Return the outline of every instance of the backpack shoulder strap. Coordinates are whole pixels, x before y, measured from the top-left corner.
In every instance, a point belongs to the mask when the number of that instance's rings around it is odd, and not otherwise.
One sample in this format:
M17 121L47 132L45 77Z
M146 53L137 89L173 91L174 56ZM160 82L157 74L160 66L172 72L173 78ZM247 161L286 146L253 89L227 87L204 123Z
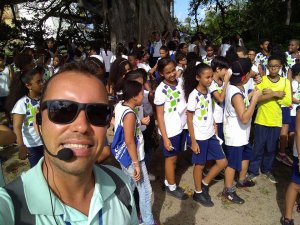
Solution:
M19 177L15 179L15 180L4 187L10 196L11 197L14 208L15 214L15 224L20 225L34 225L35 223L35 216L30 213L27 204L24 192L23 183L21 177Z
M103 170L112 178L115 183L116 187L115 194L118 198L125 206L128 209L130 216L132 212L132 207L130 204L131 200L131 196L129 191L128 188L123 180L117 174L107 167L102 165L98 165L100 164L96 165L98 166Z

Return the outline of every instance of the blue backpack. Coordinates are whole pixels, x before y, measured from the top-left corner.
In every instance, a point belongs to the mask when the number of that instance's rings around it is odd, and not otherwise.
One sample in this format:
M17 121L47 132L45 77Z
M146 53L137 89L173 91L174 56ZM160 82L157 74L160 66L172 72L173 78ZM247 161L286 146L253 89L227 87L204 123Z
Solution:
M124 131L123 124L123 119L126 114L130 112L134 113L135 117L137 115L130 109L128 109L124 111L120 119L120 120L119 124L114 135L113 141L111 145L111 151L114 156L118 162L124 166L126 168L128 168L132 163L132 161L128 151L127 147L125 143ZM136 136L135 137L135 144L139 143L138 142L138 140Z

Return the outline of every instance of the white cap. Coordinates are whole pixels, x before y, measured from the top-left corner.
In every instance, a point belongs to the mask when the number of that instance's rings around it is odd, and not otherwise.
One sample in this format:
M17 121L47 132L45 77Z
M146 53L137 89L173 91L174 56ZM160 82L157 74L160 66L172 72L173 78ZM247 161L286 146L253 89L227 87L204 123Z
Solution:
M98 59L99 60L103 63L103 57L99 55L92 55L89 57L93 57Z

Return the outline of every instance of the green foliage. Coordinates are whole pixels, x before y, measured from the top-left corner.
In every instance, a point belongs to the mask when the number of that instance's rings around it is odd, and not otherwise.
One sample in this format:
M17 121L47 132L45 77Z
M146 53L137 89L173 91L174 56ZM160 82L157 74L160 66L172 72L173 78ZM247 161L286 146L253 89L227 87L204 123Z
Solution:
M206 10L206 14L204 19L195 30L199 30L209 35L211 39L214 43L218 44L223 37L233 36L237 33L242 34L243 39L251 46L257 46L261 38L270 38L272 41L281 43L285 45L288 40L292 38L300 38L300 15L297 10L300 8L300 1L296 0L292 0L292 15L290 25L285 25L285 21L287 16L287 0L267 0L269 1L261 0L190 0L190 16L195 20L199 15L200 10Z

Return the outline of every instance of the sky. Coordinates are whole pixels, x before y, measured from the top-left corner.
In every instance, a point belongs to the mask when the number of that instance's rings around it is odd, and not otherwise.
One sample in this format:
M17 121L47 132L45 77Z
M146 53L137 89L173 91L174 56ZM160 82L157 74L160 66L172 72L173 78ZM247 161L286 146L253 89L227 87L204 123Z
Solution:
M184 21L185 18L189 16L188 15L189 1L187 0L174 0L175 3L174 8L175 12L175 16L177 17L179 21Z

